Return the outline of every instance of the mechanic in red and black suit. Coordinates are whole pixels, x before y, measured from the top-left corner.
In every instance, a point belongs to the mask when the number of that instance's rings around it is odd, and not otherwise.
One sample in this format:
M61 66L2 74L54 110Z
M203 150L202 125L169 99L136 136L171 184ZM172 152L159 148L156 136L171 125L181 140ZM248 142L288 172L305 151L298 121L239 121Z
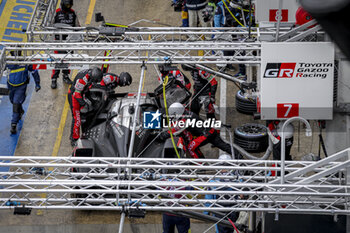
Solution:
M77 16L75 12L72 8L73 4L73 0L61 0L61 7L56 10L56 13L54 19L54 24L60 23L62 24L66 24L73 27L77 27L80 26L78 20ZM53 70L51 78L51 88L56 90L57 86L57 80L59 76L60 70ZM63 75L63 81L67 84L72 84L72 82L69 77L70 71L71 70L64 70L62 71ZM68 52L64 51L55 51L56 54L65 54ZM66 40L68 36L69 35L62 35L62 40ZM55 40L60 40L60 35L55 35Z
M71 134L70 138L72 146L74 146L76 142L80 137L80 127L81 125L80 110L87 104L84 98L87 93L92 86L93 85L98 85L103 87L110 86L114 87L119 86L124 86L132 84L132 78L128 72L122 72L119 76L110 73L104 74L103 73L100 68L94 67L95 68L80 71L76 76L71 87L68 91L68 100L71 108L72 114L72 119Z
M282 128L284 121L276 120L270 120L272 121L267 121L267 125L269 130L269 136L271 140L273 143L273 159L276 160L280 160L281 158L281 142ZM285 131L285 159L288 160L292 160L292 157L290 153L293 143L293 141L294 127L290 124L286 126Z
M219 131L214 128L206 128L202 127L200 128L195 126L193 127L191 126L187 128L174 127L171 129L172 133L176 133L184 139L187 150L192 158L204 158L204 155L200 152L199 148L209 143L231 155L232 155L232 150L231 145L225 142L220 136ZM170 105L168 112L169 116L177 116L177 121L184 121L184 122L188 119L198 121L202 121L197 114L185 109L185 107L180 103L174 103ZM160 134L160 139L165 141L166 139L170 137L170 132L165 131Z
M183 84L186 88L186 89L190 91L191 87L191 85L190 81L181 71L177 69L178 70L174 70L168 71L165 66L166 65L159 65L158 67L161 74L160 78L159 76L158 79L159 83L162 84L163 84L165 77L167 76L175 78L175 79Z
M203 105L208 119L215 118L215 111L214 107L215 101L215 96L217 89L217 80L209 73L199 68L192 68L186 65L182 65L182 69L186 71L190 71L192 77L194 81L194 93L193 98L191 102L191 111L198 115L200 111L201 106Z

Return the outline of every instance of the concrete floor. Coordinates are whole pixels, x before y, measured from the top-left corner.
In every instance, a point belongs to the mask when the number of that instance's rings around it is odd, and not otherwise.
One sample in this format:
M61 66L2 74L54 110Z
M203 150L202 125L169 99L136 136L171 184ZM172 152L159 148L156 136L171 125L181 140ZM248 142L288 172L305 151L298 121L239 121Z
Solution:
M62 115L65 103L68 86L62 83L62 77L58 81L58 87L55 91L50 88L50 78L51 72L40 72L42 83L42 91L33 94L15 154L17 156L68 156L72 150L69 141L69 134L71 117L70 110L66 119ZM0 211L0 232L4 233L9 232L15 233L20 232L82 232L86 233L93 232L118 232L119 213L113 212L79 211L34 211L30 216L15 216L9 211ZM98 0L93 13L102 12L106 21L121 24L129 24L140 19L157 20L162 23L177 26L181 25L181 18L180 13L174 12L170 5L171 0ZM127 220L124 232L161 232L161 216L157 214L148 214L144 220ZM228 83L227 107L229 108L229 123L234 127L253 120L251 116L247 116L237 113L235 109L234 96L237 89L232 83ZM119 73L123 71L131 72L133 79L133 84L129 87L117 89L118 92L137 91L139 77L141 70L139 66L131 66L121 65L111 67L111 72ZM297 134L292 153L296 157L311 151L317 153L317 136L312 139L301 138L301 143L299 151ZM78 13L80 23L84 26L90 0L74 0L74 8ZM144 92L152 92L158 84L155 71L152 64L147 71ZM202 232L210 225L193 222L192 232ZM55 150L54 145L61 140L58 135L59 127L61 121L65 122L62 138L59 148ZM203 151L213 157L217 157L217 151L208 147ZM153 26L148 24L142 24L139 26ZM216 97L219 101L219 88ZM91 25L99 25L92 21Z

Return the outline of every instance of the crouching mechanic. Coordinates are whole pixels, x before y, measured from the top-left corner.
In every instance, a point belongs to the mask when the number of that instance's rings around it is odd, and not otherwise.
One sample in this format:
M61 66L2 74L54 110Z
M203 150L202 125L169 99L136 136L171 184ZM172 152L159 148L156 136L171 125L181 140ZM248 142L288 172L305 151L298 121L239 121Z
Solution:
M80 138L80 128L81 124L80 111L86 104L86 101L83 99L93 85L106 86L123 86L130 85L132 81L130 74L126 72L122 72L119 76L110 73L104 74L103 73L100 68L95 67L95 68L80 71L76 76L71 87L68 92L68 101L69 101L72 113L72 119L71 134L70 138L72 146L75 146L76 141Z
M223 141L219 134L219 131L214 128L197 127L197 123L186 128L180 128L178 123L177 126L171 129L173 133L181 136L184 140L185 146L191 157L196 158L204 158L203 154L200 152L199 148L209 143L218 148L232 155L232 150L231 145ZM168 112L169 116L175 116L174 120L179 122L182 121L186 124L186 120L195 121L203 121L199 116L192 112L185 109L185 107L180 103L174 103L169 106ZM170 137L170 132L166 131L160 134L160 139L165 140Z
M10 101L13 105L13 111L11 123L11 128L10 130L11 134L16 134L17 130L17 124L21 118L24 112L22 105L26 98L26 93L27 85L30 80L30 73L34 79L35 83L35 91L37 92L41 89L40 84L40 77L38 71L33 69L32 65L7 65L8 70L9 69L10 73L8 77L7 84L9 91L9 97ZM11 55L14 56L13 52L11 52Z
M190 90L191 88L191 84L189 80L181 71L177 69L175 70L170 70L166 68L169 68L165 65L159 65L158 67L161 74L159 78L158 76L158 80L160 84L163 84L164 80L166 76L169 76L169 78L173 77L174 78L185 86L187 90Z
M198 68L190 67L182 64L182 69L186 71L190 71L194 82L194 97L191 103L191 111L199 116L200 109L203 104L208 119L211 118L215 118L215 111L214 107L215 101L215 96L217 88L217 82L215 78L209 73L205 71Z

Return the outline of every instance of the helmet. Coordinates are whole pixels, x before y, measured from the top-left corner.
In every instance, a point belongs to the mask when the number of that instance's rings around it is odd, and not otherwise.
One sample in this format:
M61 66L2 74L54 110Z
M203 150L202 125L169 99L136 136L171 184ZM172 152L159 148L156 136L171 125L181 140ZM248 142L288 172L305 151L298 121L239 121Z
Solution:
M158 65L158 70L159 68L160 73L164 75L168 73L169 72L165 70L165 66L163 64L159 64L161 65Z
M71 9L71 8L73 5L73 0L61 0L61 6L62 10L67 10Z
M227 154L221 154L218 159L221 160L232 160L232 159L231 155Z
M185 111L185 107L180 103L178 102L174 102L176 103L171 104L168 109L168 115L171 116L179 117L179 116L183 115L184 111Z
M293 137L294 133L294 128L292 124L289 124L285 126L284 135L286 139L289 139ZM277 128L277 131L278 135L282 136L282 126L283 128L284 121L283 121L279 122L279 123L276 128Z
M295 14L296 20L296 25L302 25L312 20L313 19L312 16L301 7L299 7L296 12L296 16Z
M92 82L97 83L101 81L103 76L103 73L100 68L96 67L95 67L90 70L90 74Z
M126 86L131 84L132 83L132 79L131 75L127 72L122 72L119 76L119 85L122 86Z

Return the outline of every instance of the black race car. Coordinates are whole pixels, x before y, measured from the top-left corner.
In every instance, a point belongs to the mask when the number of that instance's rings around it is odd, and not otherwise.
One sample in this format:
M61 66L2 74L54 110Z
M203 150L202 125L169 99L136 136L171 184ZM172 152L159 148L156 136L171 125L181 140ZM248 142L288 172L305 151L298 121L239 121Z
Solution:
M86 108L81 110L82 128L82 137L78 140L76 148L74 149L73 156L92 157L128 157L128 152L131 138L133 118L136 110L137 98L137 93L115 93L113 89L98 87L92 87L86 99L90 102ZM158 135L163 129L157 129L145 128L143 122L146 113L158 111L164 115L163 85L161 85L155 89L154 93L141 93L140 110L136 120L137 121L135 142L133 149L133 157L171 158L176 156L173 146L170 140L164 141L158 140ZM171 78L166 86L166 101L168 106L175 102L186 103L192 94L179 82ZM180 150L183 156L183 151Z

